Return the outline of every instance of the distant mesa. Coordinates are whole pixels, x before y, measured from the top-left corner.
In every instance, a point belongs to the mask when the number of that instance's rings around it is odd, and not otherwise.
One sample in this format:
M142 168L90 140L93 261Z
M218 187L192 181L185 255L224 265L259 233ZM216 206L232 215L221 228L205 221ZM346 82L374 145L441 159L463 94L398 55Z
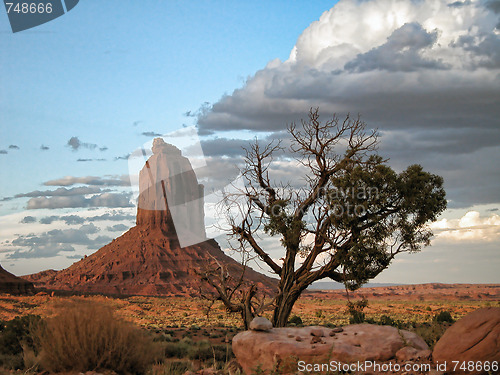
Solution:
M86 293L95 293L125 295L163 295L192 296L200 294L201 281L196 272L216 261L226 266L231 274L241 275L242 265L224 254L215 240L206 240L204 221L203 185L199 184L189 161L177 147L166 143L160 138L156 138L153 143L153 154L146 162L139 175L139 193L136 226L93 254L60 271L46 271L24 277L40 288ZM276 281L247 267L245 277L258 285L261 290L268 291L275 288Z
M24 294L33 294L35 289L33 283L29 281L25 280L10 273L4 269L0 265L0 293L6 293L15 295Z

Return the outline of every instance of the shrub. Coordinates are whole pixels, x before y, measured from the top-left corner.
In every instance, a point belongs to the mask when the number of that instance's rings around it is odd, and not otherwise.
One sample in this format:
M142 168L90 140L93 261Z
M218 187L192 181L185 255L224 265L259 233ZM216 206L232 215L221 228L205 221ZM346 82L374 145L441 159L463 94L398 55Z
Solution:
M454 321L454 319L452 317L450 312L448 311L443 311L441 312L434 317L435 321L439 323L444 322L453 323Z
M17 317L9 321L0 323L0 354L15 355L23 352L23 344L26 344L33 349L33 341L30 333L30 329L37 325L41 320L40 316L34 315L25 315L27 316Z
M0 322L0 366L1 366L7 369L23 369L25 366L25 362L24 358L28 351L34 358L34 348L33 341L30 331L38 325L41 319L40 316L34 315L27 315L22 317L18 317L6 322Z
M157 351L157 347L150 336L138 328L117 318L109 306L79 299L64 303L56 309L56 316L45 320L36 332L37 344L40 350L41 365L48 371L89 371L101 369L109 369L122 374L129 373L142 374L155 359Z
M298 326L303 324L303 322L299 315L292 315L294 316L290 317L288 322L289 324L293 324Z
M379 323L381 325L386 325L393 326L397 325L395 321L390 317L386 315L382 315L380 318Z
M350 324L359 324L365 322L365 314L363 311L366 306L367 308L368 302L365 298L361 300L356 302L352 302L348 301L347 306L347 311L351 316L349 320Z

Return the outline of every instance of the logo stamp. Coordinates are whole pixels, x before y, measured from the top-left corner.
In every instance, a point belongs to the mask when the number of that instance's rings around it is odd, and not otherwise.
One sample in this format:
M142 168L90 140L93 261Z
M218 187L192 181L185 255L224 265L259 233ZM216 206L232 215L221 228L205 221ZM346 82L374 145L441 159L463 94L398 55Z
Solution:
M79 0L4 0L4 3L13 34L14 33L30 29L53 20L63 15L71 10L78 4Z

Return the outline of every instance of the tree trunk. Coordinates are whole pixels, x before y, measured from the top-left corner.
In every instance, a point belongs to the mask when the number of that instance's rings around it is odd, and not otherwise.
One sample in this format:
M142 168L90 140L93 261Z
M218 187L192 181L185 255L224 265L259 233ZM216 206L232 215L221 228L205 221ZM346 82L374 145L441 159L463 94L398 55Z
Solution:
M276 306L274 310L273 315L272 322L274 327L284 327L286 326L293 307L296 301L299 297L302 291L294 290L288 292L277 298L276 302Z

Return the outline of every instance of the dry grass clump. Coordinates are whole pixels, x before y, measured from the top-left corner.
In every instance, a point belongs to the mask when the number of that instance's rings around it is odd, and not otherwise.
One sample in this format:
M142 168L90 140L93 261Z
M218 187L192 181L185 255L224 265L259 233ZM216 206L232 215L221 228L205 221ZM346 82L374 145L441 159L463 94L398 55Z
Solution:
M45 320L35 334L37 346L40 352L40 361L43 368L49 371L89 371L103 369L109 369L121 374L140 374L145 372L154 361L158 352L158 348L151 338L139 328L116 317L111 308L99 303L79 299L65 302L56 309L56 316Z

